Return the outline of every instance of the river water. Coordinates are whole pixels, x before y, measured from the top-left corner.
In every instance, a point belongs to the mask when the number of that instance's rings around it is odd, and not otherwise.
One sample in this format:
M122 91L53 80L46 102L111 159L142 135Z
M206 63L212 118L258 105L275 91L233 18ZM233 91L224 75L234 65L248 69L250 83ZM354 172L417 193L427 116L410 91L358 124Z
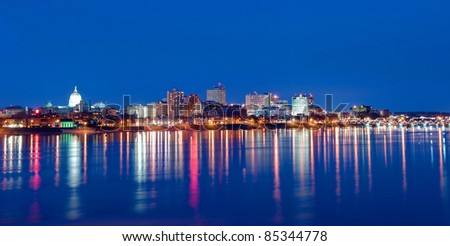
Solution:
M254 130L151 132L122 132L103 134L18 135L0 136L0 225L450 225L450 212L448 171L449 139L447 129L346 128L315 130L280 130L270 131Z

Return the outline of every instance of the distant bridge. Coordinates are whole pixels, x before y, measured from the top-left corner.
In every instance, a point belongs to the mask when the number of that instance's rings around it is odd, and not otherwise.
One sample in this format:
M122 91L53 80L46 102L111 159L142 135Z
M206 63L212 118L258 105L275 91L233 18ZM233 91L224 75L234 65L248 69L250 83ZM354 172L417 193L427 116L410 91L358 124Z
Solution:
M450 126L450 117L411 117L411 118L404 116L393 116L386 118L378 118L374 119L366 118L361 119L359 118L352 118L342 119L340 123L347 125L356 125L379 126L395 126L418 127L446 127Z

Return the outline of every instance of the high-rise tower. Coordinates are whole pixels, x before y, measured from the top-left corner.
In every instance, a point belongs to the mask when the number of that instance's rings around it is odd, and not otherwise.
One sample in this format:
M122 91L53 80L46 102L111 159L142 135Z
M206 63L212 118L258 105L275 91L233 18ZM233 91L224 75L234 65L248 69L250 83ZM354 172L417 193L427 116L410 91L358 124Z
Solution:
M224 86L220 83L218 83L218 85L212 88L207 90L207 101L213 101L222 104L226 104L226 90Z

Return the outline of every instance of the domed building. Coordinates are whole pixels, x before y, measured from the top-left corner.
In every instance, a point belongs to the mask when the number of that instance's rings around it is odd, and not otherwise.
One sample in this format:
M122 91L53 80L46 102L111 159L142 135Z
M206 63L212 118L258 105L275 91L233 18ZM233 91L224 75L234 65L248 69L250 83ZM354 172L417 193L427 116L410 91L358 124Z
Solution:
M44 105L43 107L45 108L49 108L53 107L52 103L49 101L47 101Z
M82 98L80 94L79 94L77 90L77 86L76 85L74 91L71 95L69 99L69 105L67 106L72 107L74 107L80 104L82 100Z

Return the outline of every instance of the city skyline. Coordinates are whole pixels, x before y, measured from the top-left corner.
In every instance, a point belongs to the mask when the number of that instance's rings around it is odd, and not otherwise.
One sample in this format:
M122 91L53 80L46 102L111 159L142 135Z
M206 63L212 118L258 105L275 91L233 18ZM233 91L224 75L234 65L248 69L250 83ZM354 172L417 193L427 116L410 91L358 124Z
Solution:
M146 0L124 1L111 0L45 1L0 1L0 201L0 225L7 229L6 245L25 244L28 237L40 244L65 243L95 245L145 242L167 244L176 243L249 245L317 242L348 245L381 242L444 242L450 238L435 227L450 226L450 99L450 1L440 0L419 1L301 0L269 1ZM57 226L70 226L74 239L53 230ZM25 239L22 226L34 232ZM104 234L105 226L119 228ZM417 233L404 228L418 226ZM375 233L373 227L383 229Z
M446 98L446 93L450 88L450 51L448 47L450 23L448 16L449 3L433 0L424 4L419 1L410 1L406 4L381 1L370 3L351 1L336 3L325 1L272 3L268 2L246 3L230 2L220 4L203 1L187 3L144 2L126 3L110 2L88 2L28 3L0 2L0 29L2 36L0 43L0 80L2 87L0 106L20 104L38 106L46 101L65 102L70 87L77 85L86 91L85 96L93 101L109 100L119 103L123 94L131 94L136 102L159 97L161 92L173 87L182 88L187 94L202 89L201 97L205 98L204 89L222 81L227 87L227 101L241 101L242 94L253 91L270 91L289 98L292 88L317 95L317 102L323 105L323 95L333 93L337 101L353 104L367 103L396 111L450 111L450 103Z
M199 102L206 105L210 103L216 103L220 105L237 105L255 107L260 108L268 106L275 106L279 108L286 106L292 106L297 97L303 97L306 101L309 97L313 101L305 102L304 106L313 105L325 109L327 106L325 102L323 105L316 104L312 93L307 94L302 92L296 92L289 96L285 97L272 92L259 92L255 91L246 93L242 95L242 100L233 102L225 102L226 92L225 86L220 81L217 85L206 89L205 97L201 96L203 94L197 92L187 93L182 89L176 88L168 89L158 98L149 99L146 101L134 101L132 95L128 94L123 94L120 102L112 102L105 98L102 100L94 101L90 98L80 96L85 92L79 93L78 86L74 85L74 89L68 98L68 103L55 103L51 100L45 100L45 102L36 106L25 105L21 104L0 106L0 109L4 109L14 107L19 107L33 109L52 107L76 108L82 105L90 107L95 107L95 105L120 105L123 107L134 105L144 105L157 104L161 102L167 102L175 100L180 101L180 102L176 104L180 104L182 99L188 101L191 96L195 96ZM214 100L208 93L218 89L218 87L223 94ZM352 109L348 103L340 103L346 106L339 111L350 111ZM360 106L367 105L369 104L360 103L352 106ZM249 102L249 97L256 97L254 103L251 99ZM333 102L329 102L331 107L336 107L338 103L333 106ZM327 94L323 97L331 96L333 99L333 94ZM262 103L258 101L265 101ZM171 96L173 94L176 96Z
M287 105L292 106L298 97L304 97L306 101L310 96L313 101L304 104L314 105L320 108L330 110L328 107L339 107L339 112L344 111L350 112L356 106L366 107L368 106L373 107L378 110L389 110L391 113L391 108L381 108L377 105L367 102L362 102L350 104L346 102L339 102L335 100L335 95L331 94L325 94L322 99L317 100L313 93L293 92L288 96L281 96L270 91L263 92L259 91L248 92L242 95L242 100L223 103L219 101L225 98L226 91L224 83L218 82L216 86L212 86L208 88L204 89L204 93L198 93L198 91L190 92L187 93L182 89L174 87L172 89L168 89L162 92L160 97L139 101L133 100L133 96L130 94L122 94L120 100L116 101L110 101L106 98L93 101L91 98L84 96L82 101L81 95L78 91L78 86L74 85L74 89L70 95L66 97L66 102L69 97L68 103L55 103L53 100L44 100L43 103L33 106L21 104L0 105L0 109L4 109L10 107L22 107L32 109L37 109L51 106L66 107L72 108L79 106L80 102L89 107L100 104L107 105L120 105L124 106L124 98L127 97L128 99L127 105L147 105L170 101L169 96L171 91L180 92L181 98L188 100L189 97L194 96L203 103L213 102L218 103L221 105L249 105L248 100L248 96L253 95L260 97L265 96L267 101L266 105L260 105L260 107L271 106L272 101L272 97L282 101L281 105L276 104L273 106L281 107L279 106ZM217 100L208 100L208 93L218 88L221 88L224 97ZM450 113L450 111L428 111L413 110L409 111L392 111L394 113ZM259 105L259 103L250 103L251 106ZM75 94L76 99L73 98ZM326 102L331 99L332 101Z

